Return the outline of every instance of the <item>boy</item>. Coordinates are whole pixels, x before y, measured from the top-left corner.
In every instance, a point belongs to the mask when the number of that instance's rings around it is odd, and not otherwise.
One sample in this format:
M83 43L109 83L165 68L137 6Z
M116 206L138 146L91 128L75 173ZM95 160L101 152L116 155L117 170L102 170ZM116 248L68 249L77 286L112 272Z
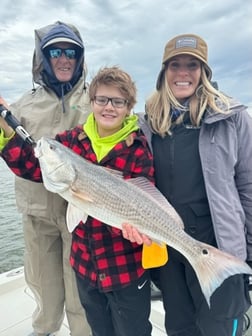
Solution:
M151 336L152 325L149 321L150 309L150 273L142 268L142 247L123 238L121 230L109 226L90 216L85 223L80 222L73 232L70 262L76 273L77 283L81 302L86 312L87 319L92 330L92 334L96 336ZM55 139L95 164L121 171L125 179L143 176L153 182L153 159L144 136L138 127L136 115L131 115L131 111L136 102L136 87L129 75L117 67L100 69L90 84L89 92L92 110L85 124L57 135ZM18 137L14 136L3 149L2 156L13 171L20 176L30 179L34 178L38 163L31 148L25 144ZM4 124L3 118L0 125L4 131L6 137L11 137L12 130ZM16 159L15 154L11 149L18 146L22 150ZM29 161L28 167L19 168L21 160Z

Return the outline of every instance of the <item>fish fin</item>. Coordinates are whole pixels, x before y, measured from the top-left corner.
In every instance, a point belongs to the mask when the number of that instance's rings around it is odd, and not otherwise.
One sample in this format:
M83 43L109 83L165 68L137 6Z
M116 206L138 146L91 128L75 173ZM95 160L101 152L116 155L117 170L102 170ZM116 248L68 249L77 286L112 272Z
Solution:
M188 258L195 271L197 276L203 293L210 308L210 298L214 291L221 285L224 280L233 275L238 274L252 274L252 269L243 261L235 257L212 246L200 242L202 249L201 254L196 258Z
M112 175L122 179L125 177L123 177L123 173L124 172L120 171L106 167L101 167L104 169L109 173L112 174Z
M72 203L68 203L66 215L66 219L67 227L69 232L73 232L74 230L78 225L81 221L86 222L88 215L74 205Z
M151 242L153 243L149 247L145 244L143 244L142 253L142 265L144 269L163 266L163 265L167 263L168 259L168 253L167 248L165 243L161 243L161 245L155 242Z
M159 205L157 206L161 206L163 210L167 213L169 217L173 216L182 228L184 228L184 225L182 220L176 211L166 198L147 178L143 177L136 177L138 178L127 179L126 182L132 184L137 187L149 197L153 201Z
M86 194L85 193L73 188L70 189L70 190L72 194L72 196L80 199L85 201L92 202L93 202L93 199L92 199Z

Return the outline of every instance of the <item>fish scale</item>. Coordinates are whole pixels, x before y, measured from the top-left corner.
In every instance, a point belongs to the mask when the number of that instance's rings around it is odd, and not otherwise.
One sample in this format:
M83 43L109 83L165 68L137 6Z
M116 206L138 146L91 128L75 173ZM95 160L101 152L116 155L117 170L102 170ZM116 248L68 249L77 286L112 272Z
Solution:
M210 298L213 293L222 283L228 277L239 273L252 274L251 268L243 261L210 245L197 241L184 231L182 220L174 209L160 192L146 179L140 178L125 180L117 173L92 163L86 160L55 140L44 137L39 140L35 149L35 154L39 160L45 187L50 191L59 194L69 202L69 207L74 206L77 220L69 224L73 228L88 215L98 219L107 224L121 229L123 223L129 223L136 227L140 232L146 234L152 239L160 243L164 242L178 251L187 259L192 266L196 274L203 293L210 307ZM68 222L72 218L68 216Z

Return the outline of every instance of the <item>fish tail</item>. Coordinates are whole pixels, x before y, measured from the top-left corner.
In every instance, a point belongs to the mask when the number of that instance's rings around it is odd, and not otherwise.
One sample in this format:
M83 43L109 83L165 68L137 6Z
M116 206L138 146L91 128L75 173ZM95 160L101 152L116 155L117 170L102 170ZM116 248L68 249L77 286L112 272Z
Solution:
M224 280L233 275L238 274L252 274L252 269L243 261L237 258L214 247L201 243L202 250L200 256L193 260L189 260L193 267L195 271L197 276L203 293L205 297L209 307L210 307L210 298L214 291L222 284Z

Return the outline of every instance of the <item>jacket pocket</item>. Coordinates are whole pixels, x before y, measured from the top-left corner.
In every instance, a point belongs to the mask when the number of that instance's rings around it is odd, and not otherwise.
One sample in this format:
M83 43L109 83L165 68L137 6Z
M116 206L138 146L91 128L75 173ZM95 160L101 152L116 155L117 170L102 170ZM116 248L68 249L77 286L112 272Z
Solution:
M196 239L203 242L207 243L211 245L216 246L216 242L215 237L209 206L207 203L193 203L189 204L188 214L188 218L186 230L188 234L189 234Z
M197 217L206 216L210 216L210 212L209 205L206 203L190 203L189 206L195 215Z
M38 183L23 179L24 178L15 177L15 184L16 204L19 211L28 215L47 217L54 215L58 216L62 213L65 217L66 201L58 195L50 192L45 189L43 183Z

